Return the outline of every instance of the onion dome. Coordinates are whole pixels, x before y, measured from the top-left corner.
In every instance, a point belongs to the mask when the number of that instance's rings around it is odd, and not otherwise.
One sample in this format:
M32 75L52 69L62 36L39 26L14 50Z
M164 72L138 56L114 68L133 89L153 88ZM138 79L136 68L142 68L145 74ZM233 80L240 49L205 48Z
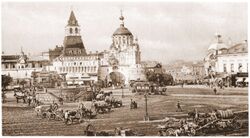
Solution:
M221 41L221 35L217 34L219 35L216 35L217 41L216 43L210 45L208 49L209 50L217 50L228 49L228 46Z
M124 18L122 14L122 10L121 12L121 16L119 18L121 21L120 27L116 29L117 30L113 33L113 37L115 35L132 35L132 34L124 25Z

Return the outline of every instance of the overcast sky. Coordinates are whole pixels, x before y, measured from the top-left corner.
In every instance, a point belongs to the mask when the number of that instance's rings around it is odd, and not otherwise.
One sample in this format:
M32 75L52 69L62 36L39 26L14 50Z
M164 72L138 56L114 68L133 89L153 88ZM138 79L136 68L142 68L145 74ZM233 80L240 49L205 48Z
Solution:
M120 9L123 9L123 14L125 18L125 25L134 35L138 37L142 55L142 60L156 60L165 63L178 59L191 60L202 60L205 55L207 49L214 39L214 34L218 31L226 42L229 38L234 42L240 42L247 39L247 3L191 3L177 2L179 3L161 2L124 2L120 3L108 2L79 2L75 3L67 2L39 2L5 3L2 3L2 50L7 54L12 54L19 53L21 46L26 53L38 53L49 49L53 49L56 45L62 45L64 37L64 29L70 14L71 9L73 9L81 29L81 33L84 44L87 51L101 51L110 47L112 41L111 37L113 33L119 26Z

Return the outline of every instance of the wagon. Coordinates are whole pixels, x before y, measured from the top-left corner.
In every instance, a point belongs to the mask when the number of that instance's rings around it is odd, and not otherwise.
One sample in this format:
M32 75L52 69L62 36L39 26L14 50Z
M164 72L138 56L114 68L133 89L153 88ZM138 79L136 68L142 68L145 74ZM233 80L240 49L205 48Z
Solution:
M161 136L194 136L196 133L195 128L197 128L197 125L192 122L185 122L188 120L182 119L171 118L169 119L168 119L164 125L158 125L158 135Z
M89 124L87 124L85 129L84 132L84 136L96 136L96 129L93 125Z
M175 130L181 127L181 124L179 119L171 118L163 125L158 125L157 129L158 127L159 131L158 129L158 135L161 136L175 136L176 134L175 135Z
M135 93L142 94L150 92L150 83L146 81L137 81L139 82L135 82L132 87L132 92Z
M133 86L132 87L132 92L134 93L143 94L147 93L151 95L166 95L166 90L168 90L164 87L160 86L157 84L151 82L145 81L137 81L139 82L134 82Z
M35 106L35 111L37 116L42 116L40 117L45 118L47 115L48 110L50 109L50 105L41 105L36 107Z
M228 110L218 110L216 113L217 118L213 118L211 117L200 119L200 120L199 124L203 124L197 130L196 128L196 132L205 133L207 133L217 131L226 131L237 130L241 128L242 126L242 125L238 120L238 116L237 116L232 112L234 111Z

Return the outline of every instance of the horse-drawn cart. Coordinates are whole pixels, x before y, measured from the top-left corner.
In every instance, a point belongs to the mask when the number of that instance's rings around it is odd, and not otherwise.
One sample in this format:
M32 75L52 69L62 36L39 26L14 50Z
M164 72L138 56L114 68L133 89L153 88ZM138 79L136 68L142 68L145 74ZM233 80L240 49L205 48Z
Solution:
M224 132L236 130L242 128L242 124L239 120L238 116L234 114L231 110L219 110L209 114L209 116L204 116L199 115L197 116L201 116L196 119L192 119L190 118L181 120L179 119L172 118L167 120L165 124L163 125L159 125L158 128L159 129L158 134L161 136L194 136L199 135L197 136L205 135L211 133Z

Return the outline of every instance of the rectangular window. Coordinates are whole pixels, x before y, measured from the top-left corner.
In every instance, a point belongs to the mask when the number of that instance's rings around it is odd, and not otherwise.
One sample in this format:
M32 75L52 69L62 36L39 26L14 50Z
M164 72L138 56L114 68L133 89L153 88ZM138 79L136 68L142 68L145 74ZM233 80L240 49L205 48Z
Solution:
M242 64L240 62L238 66L238 71L241 72L242 72Z
M246 72L248 72L248 62L247 64L247 68Z
M232 62L231 67L231 72L234 72L234 64Z
M223 64L223 71L226 72L227 71L226 64Z

